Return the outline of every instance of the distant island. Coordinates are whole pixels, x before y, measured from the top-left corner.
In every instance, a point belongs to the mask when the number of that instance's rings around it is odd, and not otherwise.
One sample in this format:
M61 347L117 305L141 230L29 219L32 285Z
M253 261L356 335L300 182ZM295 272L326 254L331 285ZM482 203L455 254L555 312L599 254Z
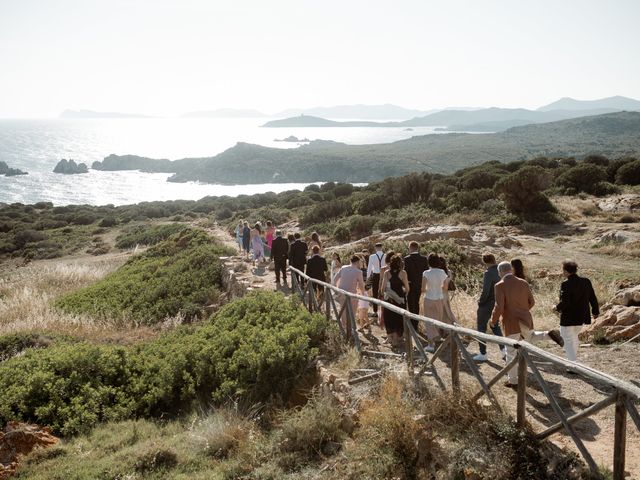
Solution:
M16 168L9 167L7 163L0 161L0 175L3 175L8 177L15 176L23 175L27 175L28 173Z
M447 174L468 166L492 160L507 162L545 156L574 156L579 158L596 153L612 157L640 155L640 112L619 112L615 113L511 128L503 132L479 135L460 133L421 135L387 144L351 145L328 141L314 141L294 149L281 149L241 143L213 157L193 158L172 161L164 159L159 160L129 155L122 156L110 155L101 162L95 162L93 167L99 170L141 170L151 172L174 173L167 181L176 182L198 181L208 183L233 184L339 181L355 183L379 181L390 176L397 176L418 171Z
M89 119L112 118L154 118L152 117L140 114L135 114L112 112L100 112L88 110L64 110L59 116L59 118L68 119Z
M342 105L326 107L316 107L305 109L288 109L280 112L274 115L276 117L289 117L301 115L307 115L321 117L347 119L374 119L378 120L397 119L408 119L429 114L438 110L423 111L414 109L410 109L391 104L371 105L355 104L357 105Z
M416 127L438 127L439 131L490 132L500 132L516 126L539 123L544 123L587 116L599 115L621 111L640 111L640 101L625 97L617 96L603 99L584 101L564 98L534 110L519 108L499 108L495 107L476 109L447 109L435 111L428 114L401 121L381 121L358 120L342 121L332 120L323 117L338 118L329 114L322 116L304 113L281 119L269 121L262 126L266 128L301 127L401 127L405 129ZM352 118L358 118L355 114ZM395 118L390 116L385 118Z
M376 127L401 126L399 122L385 122L363 121L336 121L309 115L299 115L299 116L277 120L268 121L261 127L270 128L301 127Z
M53 169L53 173L69 175L74 174L81 174L88 173L88 166L84 163L77 163L71 159L70 160L62 159L57 164Z
M559 100L538 108L539 111L566 110L583 110L606 109L613 109L617 111L640 111L640 101L631 98L620 96L613 96L607 98L592 100L578 100L568 97L564 97Z
M295 136L292 135L282 139L274 139L274 141L279 142L283 142L302 143L307 143L311 141L308 138L300 139Z

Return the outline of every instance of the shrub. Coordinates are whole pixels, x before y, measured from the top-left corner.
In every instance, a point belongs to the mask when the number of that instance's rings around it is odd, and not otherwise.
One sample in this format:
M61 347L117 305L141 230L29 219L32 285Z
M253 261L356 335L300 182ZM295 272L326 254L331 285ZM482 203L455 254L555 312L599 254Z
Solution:
M179 223L169 223L171 224L153 225L137 225L129 228L122 234L116 238L116 247L120 249L132 248L139 244L151 246L156 244L168 238L173 235L183 231L188 227Z
M203 306L216 299L221 280L222 268L218 256L228 254L228 249L215 243L204 232L186 229L153 247L143 254L132 258L126 264L97 283L67 295L57 301L56 306L66 312L88 314L99 318L116 319L124 318L145 324L154 324L166 318L180 314L189 319L200 316L203 312Z
M608 158L603 155L595 154L594 154L586 156L583 160L583 163L596 165L597 166L606 167L608 166L610 162Z
M598 191L598 184L607 180L606 170L602 167L591 163L585 163L583 162L569 169L560 175L556 180L556 184L561 187L578 192L584 192L594 194Z
M616 183L620 184L635 185L640 185L640 160L635 160L635 161L627 163L619 168L616 173Z
M333 232L333 236L336 241L341 242L346 242L350 241L351 235L349 228L345 224L340 224L335 227Z
M156 417L188 411L196 400L222 402L231 399L240 399L249 403L286 400L302 376L307 373L325 331L326 323L322 316L310 314L300 303L276 293L261 292L235 301L225 306L207 324L197 327L182 326L149 342L127 347L81 343L56 344L44 349L29 349L22 355L0 363L0 383L4 387L0 399L0 424L12 420L22 420L50 426L58 433L69 435L88 430L99 422L128 418L133 415L143 417Z
M349 228L351 233L356 236L360 237L370 235L375 224L377 220L375 216L355 215L349 218Z
M505 177L498 182L495 187L496 192L501 195L508 210L513 213L527 219L539 217L549 213L554 213L556 210L547 197L542 193L549 185L551 180L549 174L542 167L536 166L525 166Z
M99 226L102 227L106 228L113 227L117 225L117 220L113 217L105 217L99 222Z

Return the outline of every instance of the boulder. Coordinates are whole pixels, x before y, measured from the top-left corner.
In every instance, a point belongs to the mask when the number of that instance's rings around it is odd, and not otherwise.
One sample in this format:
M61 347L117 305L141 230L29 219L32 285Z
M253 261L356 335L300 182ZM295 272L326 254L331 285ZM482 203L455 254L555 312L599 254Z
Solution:
M640 232L621 230L615 231L607 231L597 238L597 242L600 244L608 244L612 243L621 244L631 242L640 241Z
M59 440L53 435L48 427L43 428L36 425L16 422L9 422L3 431L0 432L0 479L8 478L15 473L19 462L21 458L37 448L46 448L57 444Z
M615 295L611 302L617 305L628 306L640 306L640 284L635 286L621 289Z
M593 341L595 337L603 337L610 342L623 341L630 340L640 333L640 307L636 306L612 305L603 308L604 313L590 325L583 329L579 336L582 341ZM639 337L636 341L640 341Z
M504 248L509 249L516 247L522 247L522 243L518 240L515 238L508 236L497 238L496 243Z
M425 228L398 230L394 231L388 240L396 240L408 242L413 241L421 242L440 239L453 239L471 241L471 234L469 230L463 227L448 225L438 225Z
M598 202L598 207L603 211L607 212L626 213L631 212L636 210L640 210L640 195L636 194L623 194L621 195L614 195L603 199Z

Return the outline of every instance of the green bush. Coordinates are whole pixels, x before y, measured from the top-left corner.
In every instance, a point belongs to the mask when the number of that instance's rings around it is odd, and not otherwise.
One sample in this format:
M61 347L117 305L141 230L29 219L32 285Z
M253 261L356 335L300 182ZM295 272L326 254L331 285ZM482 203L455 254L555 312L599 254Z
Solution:
M196 400L221 402L236 398L252 403L279 399L286 400L301 377L307 373L325 332L326 323L322 316L311 314L294 299L286 299L282 294L262 292L242 298L225 306L206 324L198 327L182 326L151 341L131 347L77 343L54 344L45 349L28 349L24 354L0 363L0 384L4 387L0 399L0 424L12 420L22 420L50 426L57 432L66 435L87 431L99 422L137 417L156 417L188 411Z
M351 235L349 228L345 224L340 224L335 227L333 232L333 236L336 241L341 242L346 242L350 241Z
M640 160L635 160L635 161L627 163L623 165L617 170L616 175L616 183L620 184L635 185L640 185Z
M132 320L142 324L154 324L166 318L180 314L189 319L201 316L204 306L217 298L222 272L219 256L230 253L227 248L215 243L208 235L201 231L186 229L153 247L146 252L129 260L126 264L100 281L63 297L56 302L56 306L66 312L87 314L100 318Z
M164 240L177 233L181 232L187 228L185 225L178 223L169 223L171 224L153 225L137 225L127 228L123 234L119 235L116 239L116 247L120 249L134 248L137 245L154 245Z
M585 163L583 162L567 170L556 179L556 185L571 191L580 192L584 192L596 195L599 188L599 183L607 181L607 173L604 167L591 163Z
M557 212L549 200L542 192L549 186L551 179L550 174L543 168L539 166L525 166L503 178L496 184L495 189L496 193L500 194L508 210L524 219L533 219L542 218L549 221L548 214Z

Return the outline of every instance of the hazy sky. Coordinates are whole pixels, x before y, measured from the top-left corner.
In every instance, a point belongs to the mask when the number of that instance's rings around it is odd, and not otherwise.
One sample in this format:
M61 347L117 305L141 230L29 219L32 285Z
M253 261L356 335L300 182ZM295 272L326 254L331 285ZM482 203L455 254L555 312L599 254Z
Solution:
M228 107L255 108L271 113L289 107L362 103L394 103L408 107L427 109L448 106L473 106L536 107L564 96L589 99L619 94L640 99L640 0L435 1L268 0L0 0L0 117L55 117L65 108L172 115L194 110Z

